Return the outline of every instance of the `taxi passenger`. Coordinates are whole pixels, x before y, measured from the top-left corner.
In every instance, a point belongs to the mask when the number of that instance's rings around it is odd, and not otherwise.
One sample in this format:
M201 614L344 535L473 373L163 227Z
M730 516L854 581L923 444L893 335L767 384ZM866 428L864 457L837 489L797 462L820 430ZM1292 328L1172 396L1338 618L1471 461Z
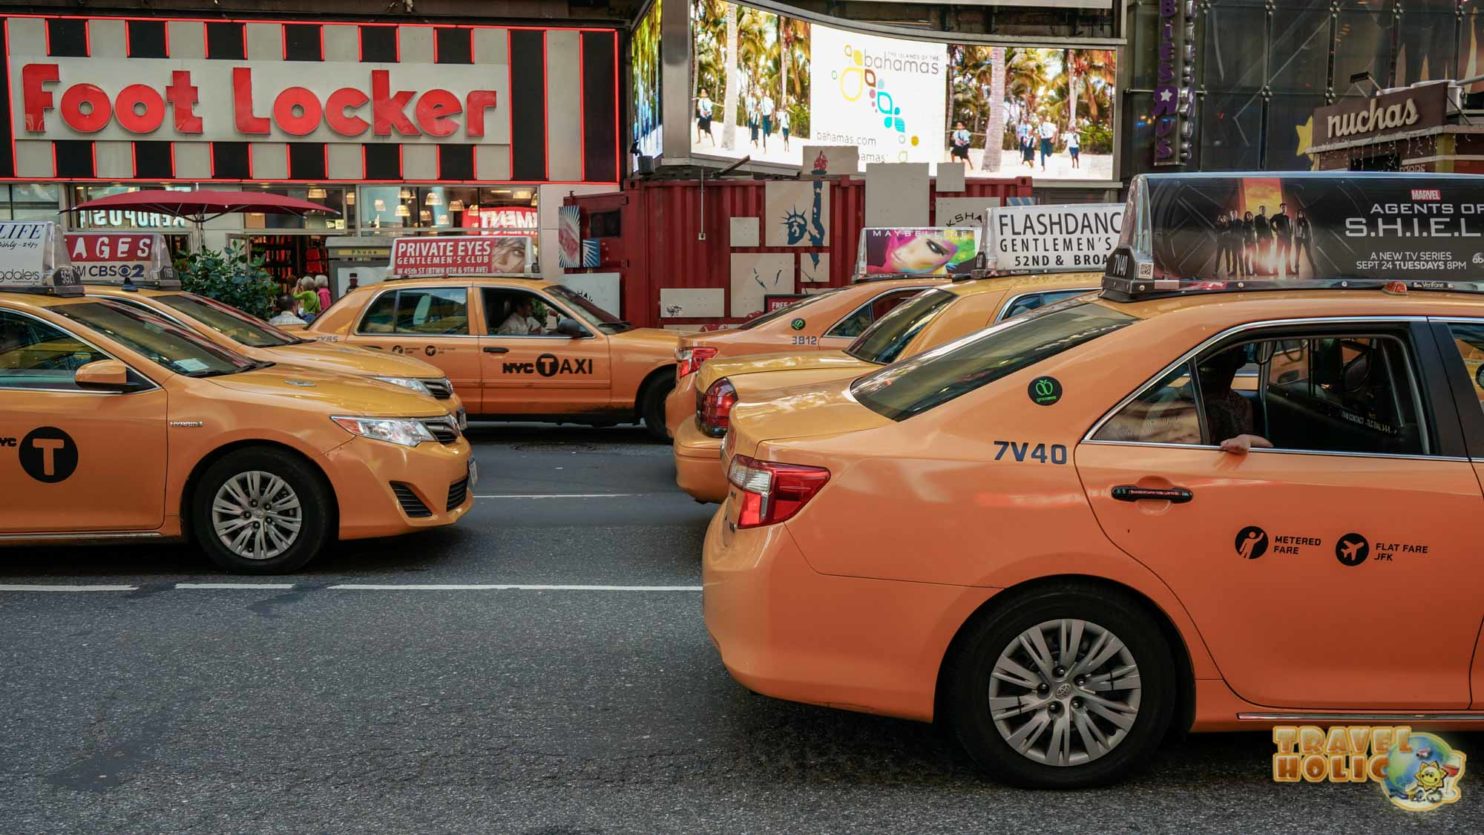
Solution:
M269 324L277 327L297 325L302 326L308 324L295 314L296 301L290 296L285 294L279 296L276 301L277 314L269 320Z

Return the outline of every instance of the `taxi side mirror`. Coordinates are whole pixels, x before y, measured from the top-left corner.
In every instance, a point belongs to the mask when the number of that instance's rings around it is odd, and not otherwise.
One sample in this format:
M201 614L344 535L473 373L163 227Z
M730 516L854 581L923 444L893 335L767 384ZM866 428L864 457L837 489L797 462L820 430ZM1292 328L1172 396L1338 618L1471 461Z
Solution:
M135 384L129 379L129 367L117 360L108 359L96 361L83 365L74 372L74 382L80 389L100 391L125 392L134 390Z
M558 334L572 338L584 338L592 335L576 321L574 319L562 317L557 321L556 331Z

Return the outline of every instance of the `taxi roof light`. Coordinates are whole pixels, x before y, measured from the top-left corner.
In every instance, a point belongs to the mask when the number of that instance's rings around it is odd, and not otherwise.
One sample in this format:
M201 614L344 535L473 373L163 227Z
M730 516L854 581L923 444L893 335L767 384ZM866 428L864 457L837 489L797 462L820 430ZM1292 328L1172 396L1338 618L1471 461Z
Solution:
M1105 262L1102 297L1117 301L1218 292L1313 289L1378 290L1394 295L1414 291L1484 293L1484 178L1464 175L1335 172L1255 173L1241 174L1156 174L1135 176L1130 186L1121 240Z
M42 221L2 221L0 225L0 241L5 243L0 249L0 292L13 292L63 296L80 296L83 290L79 273L70 260L62 235L54 222Z

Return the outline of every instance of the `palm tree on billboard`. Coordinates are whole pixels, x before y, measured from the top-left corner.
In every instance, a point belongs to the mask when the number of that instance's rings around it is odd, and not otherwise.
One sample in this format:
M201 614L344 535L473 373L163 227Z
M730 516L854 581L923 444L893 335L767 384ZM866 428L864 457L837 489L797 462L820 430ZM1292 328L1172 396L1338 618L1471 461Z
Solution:
M722 148L728 150L735 149L736 117L738 105L738 95L741 79L738 63L738 10L735 4L727 2L725 6L726 42L724 57L726 69L726 85L723 110L724 120Z

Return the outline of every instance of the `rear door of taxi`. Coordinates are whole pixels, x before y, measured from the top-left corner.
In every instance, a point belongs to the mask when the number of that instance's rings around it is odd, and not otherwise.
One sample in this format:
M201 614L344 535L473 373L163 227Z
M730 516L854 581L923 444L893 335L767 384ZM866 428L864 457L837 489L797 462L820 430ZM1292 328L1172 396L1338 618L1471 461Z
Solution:
M1116 545L1149 567L1179 596L1232 690L1251 703L1278 708L1453 710L1471 704L1469 672L1483 613L1479 543L1484 540L1484 497L1466 449L1438 340L1421 318L1369 318L1252 325L1193 351L1111 411L1076 449L1075 462L1102 528ZM1244 432L1266 438L1275 447L1238 455L1218 450L1222 437ZM1260 370L1255 391L1232 379L1234 368L1254 361Z
M0 306L0 496L0 536L28 533L102 531L149 531L163 523L167 448L167 392L139 374L139 390L124 393L81 389L74 383L74 372L87 363L114 358L63 327L26 312Z
M480 341L484 385L481 414L561 415L601 410L610 406L612 379L609 338L599 330L589 326L560 303L538 290L500 285L480 288L483 312L483 332ZM536 333L501 333L502 328L522 303L530 303L538 328ZM556 322L568 318L580 323L585 335L577 337L556 333ZM505 330L519 330L512 325Z
M470 327L478 313L478 297L469 286L457 284L430 286L400 286L395 282L386 282L352 326L345 341L361 347L415 357L439 367L450 380L459 396L467 402L477 402L482 385L482 366L478 350L480 337Z

